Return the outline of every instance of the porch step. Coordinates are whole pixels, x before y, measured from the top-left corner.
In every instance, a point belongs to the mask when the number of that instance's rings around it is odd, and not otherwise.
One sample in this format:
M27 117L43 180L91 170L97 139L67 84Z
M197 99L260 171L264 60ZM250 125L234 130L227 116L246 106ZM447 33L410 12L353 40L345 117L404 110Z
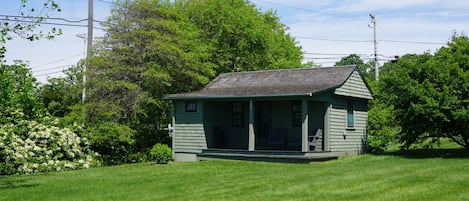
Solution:
M340 155L335 153L329 152L309 152L283 151L255 151L233 150L209 149L201 151L203 152L197 155L197 160L243 160L254 161L277 162L305 163L332 160L337 159Z

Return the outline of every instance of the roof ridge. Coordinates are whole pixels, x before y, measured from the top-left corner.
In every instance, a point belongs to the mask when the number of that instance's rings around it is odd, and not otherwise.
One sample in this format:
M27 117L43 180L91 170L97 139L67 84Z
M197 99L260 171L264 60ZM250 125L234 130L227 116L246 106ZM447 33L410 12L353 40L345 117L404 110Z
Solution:
M259 70L246 71L236 72L232 72L220 73L219 76L221 75L238 74L242 73L243 74L252 73L267 72L286 71L292 71L311 70L321 69L332 68L349 68L353 67L355 68L358 66L354 65L344 65L342 66L333 66L315 67L296 68L277 69Z

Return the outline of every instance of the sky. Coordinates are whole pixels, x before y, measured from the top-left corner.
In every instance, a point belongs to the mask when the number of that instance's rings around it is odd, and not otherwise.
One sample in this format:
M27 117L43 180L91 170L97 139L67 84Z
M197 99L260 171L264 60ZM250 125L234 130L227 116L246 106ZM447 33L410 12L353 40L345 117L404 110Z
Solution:
M289 34L295 38L304 51L304 62L309 61L325 66L331 66L342 57L352 54L359 54L364 61L373 60L374 50L374 37L370 14L374 15L376 20L376 33L378 58L380 64L405 54L420 54L426 52L434 52L446 44L454 33L469 33L469 1L459 0L344 0L250 0L262 11L275 10L280 17L280 21L289 28ZM33 74L40 82L45 83L48 77L62 76L61 70L74 64L84 57L84 40L76 35L87 33L86 22L74 23L58 20L49 20L48 22L64 24L71 24L75 26L55 25L41 25L41 29L49 29L54 26L62 29L63 34L55 39L30 42L17 37L6 43L7 50L6 59L10 63L14 60L22 60L28 62ZM63 10L59 13L51 13L51 17L62 18L68 20L77 20L88 19L88 0L55 0ZM103 21L109 16L112 5L112 0L94 0L94 21ZM0 15L18 15L19 5L20 0L4 0L0 9ZM99 37L104 35L101 25L95 22L94 37ZM40 3L46 0L29 1L28 7L40 7Z

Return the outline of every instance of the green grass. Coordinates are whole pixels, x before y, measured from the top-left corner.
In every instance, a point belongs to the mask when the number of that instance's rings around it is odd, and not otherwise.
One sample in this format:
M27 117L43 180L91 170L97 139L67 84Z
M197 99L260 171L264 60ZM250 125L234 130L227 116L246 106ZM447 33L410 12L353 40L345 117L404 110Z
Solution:
M76 171L44 174L6 176L0 177L0 200L426 200L469 200L469 155L466 151L457 149L435 150L429 155L425 151L415 152L392 152L381 155L367 155L342 158L338 160L306 164L270 163L234 161L208 161L188 163L172 163L168 165L155 165L148 163L135 164Z

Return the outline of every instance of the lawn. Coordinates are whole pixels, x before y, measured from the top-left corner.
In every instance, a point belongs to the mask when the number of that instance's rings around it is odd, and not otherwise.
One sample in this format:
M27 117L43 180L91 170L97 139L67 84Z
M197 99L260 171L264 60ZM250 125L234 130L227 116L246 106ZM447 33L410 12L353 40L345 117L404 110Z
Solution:
M354 157L347 157L332 161L307 164L274 163L231 161L208 161L185 163L174 163L167 165L156 165L149 163L143 163L56 173L27 175L0 176L0 200L469 200L469 154L463 150L450 149L434 151L393 152L382 155L366 155Z

